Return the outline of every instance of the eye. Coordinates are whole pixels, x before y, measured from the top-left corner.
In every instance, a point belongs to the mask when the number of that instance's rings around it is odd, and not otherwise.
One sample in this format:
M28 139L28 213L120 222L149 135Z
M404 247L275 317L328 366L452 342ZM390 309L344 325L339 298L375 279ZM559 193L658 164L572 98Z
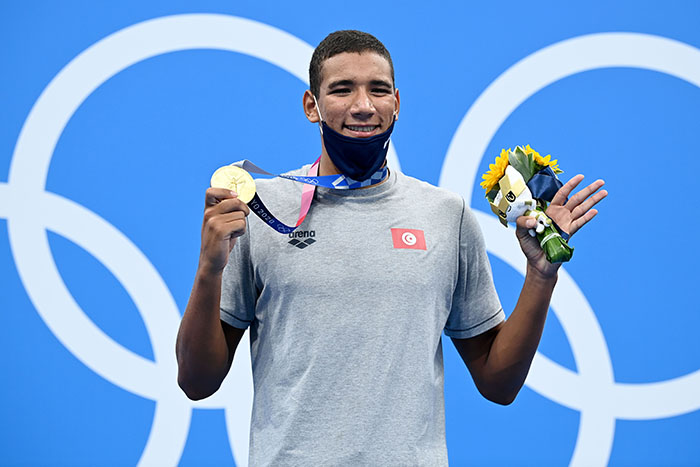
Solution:
M330 94L346 94L350 93L350 89L348 88L337 88L330 91Z

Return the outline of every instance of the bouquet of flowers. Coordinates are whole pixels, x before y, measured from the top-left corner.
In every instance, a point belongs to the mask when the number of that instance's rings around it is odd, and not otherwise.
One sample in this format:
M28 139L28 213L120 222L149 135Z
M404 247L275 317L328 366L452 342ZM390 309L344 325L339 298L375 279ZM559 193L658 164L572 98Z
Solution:
M562 185L556 175L562 173L557 164L557 160L551 160L551 155L542 157L528 145L524 147L518 146L513 150L504 148L494 164L490 164L488 172L481 177L485 180L480 184L485 190L492 209L504 226L523 215L534 217L537 221L536 229L530 229L530 235L536 236L550 263L559 263L569 261L574 251L567 243L568 235L560 230L545 213L549 203Z

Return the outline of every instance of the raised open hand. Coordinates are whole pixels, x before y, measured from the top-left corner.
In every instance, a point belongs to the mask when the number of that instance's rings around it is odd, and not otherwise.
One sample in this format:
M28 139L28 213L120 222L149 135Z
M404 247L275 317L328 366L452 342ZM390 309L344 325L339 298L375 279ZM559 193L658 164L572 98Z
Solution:
M560 229L568 234L572 235L588 222L595 217L598 211L592 207L606 197L609 192L600 189L604 184L604 180L597 180L575 194L567 201L567 197L580 183L585 176L579 174L572 178L558 190L546 211L547 215L558 225ZM560 264L553 264L548 262L538 240L529 235L528 230L534 228L537 222L533 217L522 216L517 219L516 233L522 249L528 261L528 265L545 277L555 276Z
M580 183L583 180L584 176L580 174L575 176L560 188L555 195L545 213L565 232L572 235L588 222L595 217L598 211L592 208L609 194L606 190L597 191L606 183L602 180L597 180L579 191L567 201L565 200L569 195Z

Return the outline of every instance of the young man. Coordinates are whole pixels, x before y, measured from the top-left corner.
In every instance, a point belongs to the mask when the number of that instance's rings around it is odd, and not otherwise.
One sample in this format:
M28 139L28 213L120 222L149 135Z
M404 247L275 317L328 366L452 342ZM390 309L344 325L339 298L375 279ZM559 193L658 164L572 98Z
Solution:
M349 190L317 189L309 214L300 228L316 241L303 249L287 244L289 239L253 216L246 221L249 208L226 189L207 189L199 269L178 337L179 384L192 399L206 398L217 390L228 371L243 331L249 327L255 392L251 433L251 465L446 465L441 334L450 335L481 393L493 402L509 404L523 384L541 335L559 265L548 264L536 240L527 233L534 219L519 218L516 233L528 262L525 284L515 309L506 322L494 288L481 231L461 197L404 175L384 168L388 139L401 107L390 55L375 37L356 31L339 31L328 36L315 50L310 67L310 89L304 94L303 105L308 120L320 126L323 141L318 175L343 174L368 186ZM595 216L594 205L606 195L599 180L562 203L583 177L577 175L556 196L547 213L570 235ZM258 181L258 193L280 217L292 218L299 208L301 185L280 179ZM308 166L294 173L307 174Z

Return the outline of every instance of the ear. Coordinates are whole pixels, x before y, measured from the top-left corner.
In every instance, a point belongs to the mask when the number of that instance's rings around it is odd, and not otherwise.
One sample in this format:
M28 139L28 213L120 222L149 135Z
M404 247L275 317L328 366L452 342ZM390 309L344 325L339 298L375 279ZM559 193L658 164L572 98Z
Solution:
M395 120L398 120L400 107L400 99L399 90L395 88L395 94L394 92L395 98L395 110L394 108L395 116Z
M318 111L313 95L310 90L306 90L303 96L303 104L304 112L308 120L313 123L317 123L320 121Z

